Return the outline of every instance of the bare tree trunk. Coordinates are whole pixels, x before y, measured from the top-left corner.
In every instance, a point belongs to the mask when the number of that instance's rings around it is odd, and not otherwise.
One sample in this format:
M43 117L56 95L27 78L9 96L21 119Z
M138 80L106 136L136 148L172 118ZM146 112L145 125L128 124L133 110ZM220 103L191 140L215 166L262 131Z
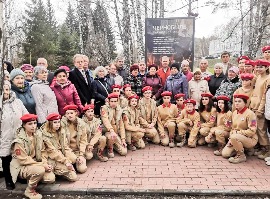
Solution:
M127 64L131 64L133 61L131 57L134 54L130 51L133 51L131 44L132 43L131 32L130 14L129 1L127 0L123 0L123 16L122 20L123 26L123 41L124 55L127 60Z
M122 27L119 15L117 3L117 0L114 0L114 4L116 16L118 28L119 29L119 33L121 40L122 45L124 45L123 42L124 41Z
M248 56L251 57L252 49L253 45L252 44L254 34L253 23L254 14L253 11L254 4L254 0L250 0L250 4L249 7L250 11L249 18L249 34L248 49Z
M160 0L160 18L164 18L164 0Z
M154 10L156 11L154 11L155 17L156 19L158 16L158 0L155 0L154 2L155 6Z
M144 4L145 14L145 18L148 18L148 0L144 0Z
M263 35L267 26L266 24L268 15L268 11L270 4L269 0L262 0L260 4L261 4L261 17L258 29L258 34L256 34L255 47L254 47L252 55L254 55L255 56L258 51L259 47L260 48L262 41Z
M138 47L139 51L138 53L140 57L140 59L143 57L144 53L144 49L143 34L144 36L143 29L143 25L141 16L141 12L140 1L138 0L136 0L136 8L137 12L138 26L138 45L139 45Z
M3 58L3 40L2 42L3 34L3 6L4 0L0 0L0 96L2 96L3 86L4 79L4 75ZM1 101L0 104L0 135L1 133L1 129L2 117L3 101Z
M243 11L242 4L242 0L240 0L239 3L240 11L242 20L241 23L241 33L240 48L240 56L242 56L243 52L243 48L244 34L244 26Z

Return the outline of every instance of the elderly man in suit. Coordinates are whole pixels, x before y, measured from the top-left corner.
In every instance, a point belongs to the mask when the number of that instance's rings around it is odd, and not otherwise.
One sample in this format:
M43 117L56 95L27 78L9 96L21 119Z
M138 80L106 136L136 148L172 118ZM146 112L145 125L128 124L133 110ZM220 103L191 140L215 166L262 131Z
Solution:
M90 104L91 100L91 95L92 91L91 90L91 86L90 77L88 77L89 73L86 73L84 69L84 60L83 55L79 54L75 54L77 55L74 55L73 60L75 68L69 73L69 79L75 86L78 92L81 102L83 105L88 104Z

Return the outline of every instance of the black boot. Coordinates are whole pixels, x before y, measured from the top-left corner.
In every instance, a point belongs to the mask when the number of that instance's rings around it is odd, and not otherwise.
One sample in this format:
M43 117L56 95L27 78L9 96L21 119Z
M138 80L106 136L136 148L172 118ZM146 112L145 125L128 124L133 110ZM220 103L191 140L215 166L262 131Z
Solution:
M15 188L15 184L13 183L10 171L10 163L12 159L11 155L5 157L1 157L2 161L3 172L5 179L6 189L11 190L13 190Z

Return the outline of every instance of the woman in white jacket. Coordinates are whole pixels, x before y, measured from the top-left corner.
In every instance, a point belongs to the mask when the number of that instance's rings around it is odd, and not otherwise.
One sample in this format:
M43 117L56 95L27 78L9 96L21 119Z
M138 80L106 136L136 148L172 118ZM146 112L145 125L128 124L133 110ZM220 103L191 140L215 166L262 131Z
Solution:
M41 126L45 121L46 123L46 118L49 114L54 113L58 113L58 107L56 97L49 85L49 83L47 80L48 74L48 70L43 66L37 66L34 68L34 72L35 80L30 84L32 85L31 90L33 96L36 103L36 113L38 117L38 126Z
M16 98L16 94L12 91L10 89L11 85L10 85L9 81L4 81L3 90L3 94L0 98L0 102L1 104L3 101L3 106L1 126L0 141L0 156L2 160L3 173L5 178L6 188L10 190L15 188L15 186L12 180L10 172L10 162L12 158L11 153L11 144L14 139L16 131L22 124L21 120L20 119L24 114L28 113L28 112L22 102L22 101ZM0 107L2 107L1 105L0 103Z

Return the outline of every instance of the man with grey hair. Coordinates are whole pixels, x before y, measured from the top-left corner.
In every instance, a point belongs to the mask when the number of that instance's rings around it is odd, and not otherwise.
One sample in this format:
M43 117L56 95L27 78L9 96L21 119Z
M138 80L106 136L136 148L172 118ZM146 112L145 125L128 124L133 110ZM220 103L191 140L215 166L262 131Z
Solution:
M181 63L181 70L183 75L185 75L188 81L188 82L192 79L193 75L193 74L190 70L189 62L187 60L183 60Z
M77 55L74 55L73 60L75 68L69 73L69 80L73 83L76 88L80 98L82 105L89 104L90 104L92 96L91 83L89 79L90 78L86 76L88 75L84 70L84 62L83 55L79 54L75 54Z
M208 66L208 60L204 59L202 59L199 64L199 67L201 71L201 75L202 79L207 79L212 75L214 75L209 71L207 70Z
M162 85L163 87L165 84L166 80L169 75L171 75L170 66L169 68L170 58L167 56L163 56L162 58L161 56L161 60L162 68L158 69L157 71L157 75L160 77Z
M49 84L51 84L54 77L54 73L50 71L48 69L48 63L46 59L42 57L41 57L37 59L37 64L35 65L39 66L43 66L46 67L47 71L48 70L48 77L47 82L48 80Z

